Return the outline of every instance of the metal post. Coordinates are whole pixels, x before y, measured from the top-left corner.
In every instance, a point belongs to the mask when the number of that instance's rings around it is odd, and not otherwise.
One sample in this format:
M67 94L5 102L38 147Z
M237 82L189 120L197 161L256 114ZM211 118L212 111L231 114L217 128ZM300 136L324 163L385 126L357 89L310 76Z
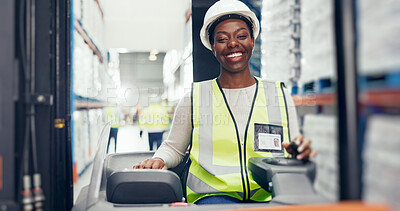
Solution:
M340 188L340 200L357 200L361 198L361 184L360 161L360 154L359 150L357 118L358 113L357 108L356 60L355 37L355 16L354 18L355 2L352 0L336 0L334 3L334 18L336 54L337 64L337 85L338 119L339 154Z
M16 56L19 52L17 51L15 46L19 44L19 40L20 36L17 36L18 32L19 10L19 2L12 0L1 1L0 13L2 16L0 23L1 28L0 33L0 120L0 204L0 210L16 211L21 209L18 203L18 192L16 187L21 183L18 178L18 169L19 163L16 159L18 152L17 146L21 143L16 141L18 135L15 131L19 124L15 119L19 111L15 104L18 102L20 81L18 79L19 74L18 63Z
M199 33L202 26L204 16L209 7L214 4L218 0L192 0L192 29L193 51L193 79L195 82L207 80L214 78L218 76L220 71L220 67L219 62L215 58L211 51L210 51L204 47L200 39Z

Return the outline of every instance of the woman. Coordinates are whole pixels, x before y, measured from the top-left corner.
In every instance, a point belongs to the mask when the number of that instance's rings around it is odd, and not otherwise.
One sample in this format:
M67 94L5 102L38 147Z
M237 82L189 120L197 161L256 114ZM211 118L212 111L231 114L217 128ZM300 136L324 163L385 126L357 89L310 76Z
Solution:
M192 92L186 95L178 104L169 136L153 157L138 164L133 168L166 169L177 166L189 145L191 163L187 183L187 202L199 204L249 202L247 201L265 202L271 200L271 195L259 186L252 178L247 168L247 160L252 157L288 157L291 152L290 146L290 136L295 137L292 141L299 145L297 159L307 159L313 154L310 145L311 141L303 138L299 132L296 113L292 99L281 82L268 82L252 76L249 69L249 60L252 54L255 40L259 33L259 23L254 13L242 2L235 0L220 0L210 7L206 14L200 34L203 44L211 50L220 64L220 75L216 79L192 84Z

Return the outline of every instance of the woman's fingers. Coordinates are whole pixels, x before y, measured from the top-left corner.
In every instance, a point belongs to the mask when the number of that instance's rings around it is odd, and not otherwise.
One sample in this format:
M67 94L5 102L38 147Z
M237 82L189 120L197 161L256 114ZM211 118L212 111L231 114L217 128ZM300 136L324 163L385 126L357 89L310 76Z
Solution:
M290 149L290 144L286 142L283 142L282 144L283 146L289 154L292 154L293 152L291 148Z
M310 155L310 158L313 158L317 156L318 152L314 150L313 149Z
M303 135L299 135L295 137L292 141L293 143L293 140L296 144L297 145L299 146L303 141L304 140L304 136Z
M299 153L301 153L307 149L309 149L311 144L311 140L307 139L303 139L302 143L300 145L297 150L298 150Z
M167 168L163 160L161 159L155 158L157 159L150 158L152 159L147 159L132 167L135 169L164 169L166 170Z
M154 169L163 169L164 165L165 166L164 162L158 159L156 159L153 164L152 167Z
M294 142L295 142L298 147L297 150L299 153L296 158L296 159L301 160L305 160L316 156L317 154L317 152L311 149L311 140L309 139L303 138L305 137L302 135L297 136L291 141ZM292 154L293 152L290 147L290 144L288 143L282 143L285 148L286 148L287 152Z
M298 154L296 158L299 160L305 160L309 159L309 157L312 151L310 148L307 148L303 153L299 154Z
M144 169L151 169L153 163L152 159L147 159L142 163L141 167Z

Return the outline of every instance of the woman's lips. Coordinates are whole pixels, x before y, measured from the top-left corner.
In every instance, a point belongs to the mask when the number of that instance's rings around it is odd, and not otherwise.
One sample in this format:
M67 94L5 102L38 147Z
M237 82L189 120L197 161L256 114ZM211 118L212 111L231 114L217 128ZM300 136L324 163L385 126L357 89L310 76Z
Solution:
M243 53L241 52L235 52L233 53L228 54L224 57L229 61L234 62L240 61L243 57Z

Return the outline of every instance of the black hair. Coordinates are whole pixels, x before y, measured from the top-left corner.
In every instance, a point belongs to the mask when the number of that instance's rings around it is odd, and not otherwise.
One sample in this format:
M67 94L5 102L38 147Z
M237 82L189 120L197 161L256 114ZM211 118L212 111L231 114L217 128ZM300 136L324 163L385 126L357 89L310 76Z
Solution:
M253 25L252 20L241 15L237 14L228 14L220 17L215 21L211 24L207 28L209 39L209 41L211 45L214 44L214 31L216 26L221 22L228 19L239 19L245 22L247 25L250 31L250 35L252 39L253 37Z

